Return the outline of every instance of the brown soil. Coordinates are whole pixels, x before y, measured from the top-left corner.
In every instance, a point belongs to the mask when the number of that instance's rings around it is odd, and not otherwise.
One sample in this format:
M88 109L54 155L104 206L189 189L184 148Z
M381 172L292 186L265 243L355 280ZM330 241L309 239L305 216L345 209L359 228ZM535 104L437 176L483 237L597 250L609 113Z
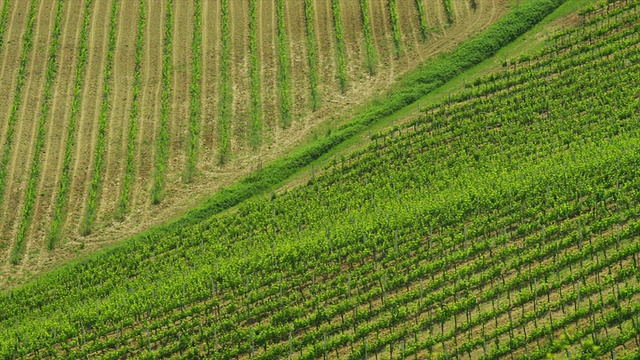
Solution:
M22 93L21 106L16 121L14 139L12 146L12 156L7 168L7 179L5 191L5 204L7 211L13 212L12 208L22 208L26 183L30 175L29 168L33 154L35 139L43 96L44 74L46 69L47 51L47 45L52 24L54 7L40 2L36 15L38 20L34 23L33 44L29 55ZM13 216L7 218L3 228L3 236L8 237L5 241L13 247L15 236L21 216Z
M117 32L117 43L122 45L117 47L114 56L114 74L120 74L113 79L111 89L112 93L107 132L107 145L105 157L105 165L102 177L106 180L102 182L101 188L100 205L98 209L98 219L108 222L112 220L120 197L127 153L130 113L133 94L133 76L135 61L135 41L137 34L137 29L139 10L139 3L126 8L120 7Z
M233 113L231 129L232 129L232 159L245 150L248 139L250 108L249 50L249 6L248 1L229 1L231 40L232 49L230 62L232 70L231 74L233 94Z
M73 156L74 165L70 168L72 176L70 187L67 218L65 229L70 233L79 233L80 224L84 216L89 183L93 174L94 152L96 147L98 123L103 94L104 70L106 64L107 38L109 30L109 21L111 9L111 1L105 0L94 1L94 7L89 39L88 40L89 56L86 66L85 80L81 104L81 113L77 120L76 135L76 143ZM70 239L73 242L81 242L82 238ZM113 87L113 77L110 85Z
M47 134L43 153L41 157L41 169L33 218L29 246L35 248L46 249L44 238L48 228L47 223L42 219L48 219L52 214L62 163L63 156L59 149L64 149L64 140L66 136L66 126L69 116L75 78L75 70L77 62L77 49L79 38L80 23L82 15L82 11L73 11L74 5L67 5L64 10L58 60L58 71L55 84L52 90L57 94L51 101L49 119L47 123ZM38 267L45 267L52 263L51 253L41 250Z
M0 115L2 120L0 126L0 149L4 150L7 128L7 121L13 101L13 97L22 47L22 35L25 25L28 9L13 5L9 13L7 23L2 54L3 58L0 76L0 94L5 101L0 101ZM8 233L11 227L6 220L12 217L8 197L10 191L10 187L5 187L5 195L0 208L0 234L0 261L5 261L8 257L12 241L11 237L3 234ZM7 180L11 177L7 174Z
M218 24L220 20L220 7L217 1L211 2L207 1L202 3L203 20L202 27L202 52L203 56L202 67L202 102L200 128L199 167L208 168L214 167L217 162L216 151L217 143L215 139L216 125L216 119L219 112L218 107L219 82L220 42L220 30Z

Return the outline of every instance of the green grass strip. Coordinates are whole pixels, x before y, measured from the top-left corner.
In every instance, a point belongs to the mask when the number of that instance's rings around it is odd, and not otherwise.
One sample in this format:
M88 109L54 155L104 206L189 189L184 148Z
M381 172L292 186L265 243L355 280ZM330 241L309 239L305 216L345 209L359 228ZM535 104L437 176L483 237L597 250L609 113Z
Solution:
M291 125L291 113L290 109L291 105L290 89L289 70L290 66L289 61L288 41L284 18L285 20L284 0L277 0L276 8L277 16L277 40L278 62L278 69L277 80L279 92L280 114L281 125L284 129Z
M47 235L47 243L50 250L54 248L60 237L65 214L71 177L71 165L75 143L76 131L76 122L79 112L81 103L84 80L85 69L88 58L88 45L89 27L91 16L91 9L93 0L86 0L84 8L78 53L78 62L76 68L73 97L71 105L71 112L67 130L62 171L55 202L53 215L49 231Z
M29 57L33 43L33 33L38 4L38 0L31 0L25 31L22 38L22 49L14 94L13 101L9 117L7 121L7 128L5 136L5 142L0 163L0 206L2 205L5 191L7 175L7 167L10 160L15 129L15 124L19 114L18 114L22 101L22 95Z
M37 185L40 172L40 159L45 142L46 130L46 124L49 116L50 102L52 95L52 88L55 81L57 70L57 56L61 31L61 26L64 4L64 0L57 0L55 20L54 20L51 43L49 47L48 58L45 80L43 100L39 117L33 156L31 165L29 178L25 192L25 200L14 247L11 255L12 263L20 263L24 250L27 233L32 220L36 196Z
M250 134L249 139L251 148L255 150L261 145L262 139L262 122L261 109L260 74L260 64L258 42L258 31L257 27L258 23L257 12L257 0L249 0L249 28L250 32L249 43L250 63L251 101Z
M102 176L105 165L106 141L108 126L108 120L111 101L110 97L111 91L111 86L110 84L113 70L115 49L117 41L117 31L118 11L119 5L118 0L112 0L108 38L108 44L105 69L101 107L98 120L98 133L96 145L94 152L94 159L92 179L89 185L89 191L85 213L81 226L80 234L84 236L89 235L92 231L95 222L99 197L102 181Z
M366 59L365 66L370 75L375 75L377 63L377 56L375 48L373 39L372 28L370 20L369 5L369 0L360 0L361 15L363 26L363 33L365 45Z
M453 22L453 12L451 0L442 0L445 11L445 13L447 24L452 24Z
M138 128L137 122L139 118L140 98L140 89L142 82L141 78L142 58L144 50L144 33L146 21L146 0L139 0L139 8L140 6L135 48L135 62L133 76L133 93L129 119L129 129L127 143L127 151L124 175L120 198L118 204L115 215L116 219L123 220L128 210L131 187L135 170L135 151Z
M305 0L305 12L306 34L309 70L310 92L310 107L314 112L318 109L320 101L320 95L318 89L318 71L317 44L314 23L314 9L312 0Z
M168 0L166 6L165 29L163 49L162 82L161 109L159 128L159 132L156 144L155 167L154 182L151 193L153 205L161 202L164 194L166 165L168 158L168 135L167 124L170 108L172 63L172 53L173 31L174 26L173 22L173 0Z
M396 0L389 0L388 4L390 15L390 22L391 20L393 38L395 53L395 57L398 58L401 56L402 51L401 36L401 32L399 24L399 18L397 8Z
M5 0L2 9L0 13L0 50L1 52L4 42L4 36L6 29L7 20L10 6L10 1L12 0Z
M231 150L230 127L232 119L232 102L233 98L230 68L231 42L230 35L229 6L229 0L222 0L221 23L221 68L220 101L219 138L219 162L221 166L230 160Z
M190 100L190 117L189 128L190 138L188 152L187 168L184 177L185 182L190 182L196 170L198 152L199 124L201 113L201 75L202 67L201 62L202 52L201 48L202 40L202 13L200 0L194 0L194 30L192 44L192 79L190 90L191 99Z
M415 0L415 3L419 19L419 24L421 40L423 41L427 41L428 30L426 17L426 13L423 5L422 0Z
M332 7L334 30L336 45L337 76L340 88L343 92L347 89L346 58L346 50L344 42L344 36L342 24L340 4L340 0L332 0Z

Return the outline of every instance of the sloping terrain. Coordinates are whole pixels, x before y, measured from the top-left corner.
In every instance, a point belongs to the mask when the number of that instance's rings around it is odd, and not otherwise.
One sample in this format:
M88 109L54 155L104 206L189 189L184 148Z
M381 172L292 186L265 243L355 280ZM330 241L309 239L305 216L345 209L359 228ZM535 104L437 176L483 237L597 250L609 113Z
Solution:
M185 212L215 192L317 135L317 125L335 126L375 95L385 90L409 69L487 28L508 11L506 0L482 0L472 7L468 0L450 0L451 22L442 0L385 1L325 0L290 1L130 0L5 0L0 6L0 95L4 100L0 105L0 284L27 278L57 264L114 243Z
M7 357L83 357L288 358L419 358L501 358L542 359L552 354L585 359L599 358L636 359L640 345L640 241L638 197L640 162L640 77L640 2L622 1L582 9L580 25L549 36L543 50L505 63L503 71L475 79L445 102L424 109L417 119L371 135L369 146L337 160L331 167L315 172L306 184L240 204L236 208L202 220L141 235L114 249L60 269L0 297L0 353Z

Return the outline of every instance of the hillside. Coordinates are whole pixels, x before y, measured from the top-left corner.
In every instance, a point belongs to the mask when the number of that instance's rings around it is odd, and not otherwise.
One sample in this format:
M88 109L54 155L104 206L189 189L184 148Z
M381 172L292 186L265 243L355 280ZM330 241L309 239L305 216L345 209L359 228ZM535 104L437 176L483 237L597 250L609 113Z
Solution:
M248 1L51 0L5 0L0 6L0 95L5 101L0 102L0 285L10 278L26 278L83 254L87 254L173 218L202 202L204 198L317 136L318 126L334 127L421 62L484 30L507 11L507 1L428 0L408 1L367 0Z
M540 49L515 59L506 59L498 72L472 79L443 102L421 108L419 116L368 136L368 146L341 156L325 169L312 168L311 177L303 184L244 201L226 212L213 209L231 206L244 186L260 187L260 172L215 197L193 216L133 238L118 246L51 272L0 296L0 353L3 357L56 358L170 357L231 359L236 358L453 359L542 359L551 354L576 359L634 359L640 357L640 210L638 202L640 187L640 77L640 2L627 0L582 7L577 25L549 35ZM544 16L560 3L530 2L508 14L484 35L460 45L457 50L424 67L416 86L430 87L429 77L473 57L471 49L486 48L493 34L516 28L538 10ZM349 123L321 140L329 144L350 128ZM408 91L388 101L417 98Z

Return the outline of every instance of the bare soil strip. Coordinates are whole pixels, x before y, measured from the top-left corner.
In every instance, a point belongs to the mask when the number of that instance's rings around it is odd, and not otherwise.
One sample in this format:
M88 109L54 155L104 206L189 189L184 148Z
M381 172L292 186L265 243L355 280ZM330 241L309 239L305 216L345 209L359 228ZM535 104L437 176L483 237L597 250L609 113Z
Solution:
M262 82L261 87L262 95L263 117L264 124L263 127L263 145L270 147L274 139L275 130L278 124L277 120L278 116L276 80L277 59L276 50L276 21L275 14L276 10L274 1L258 1L258 13L259 25L258 29L259 41L259 55L262 69L260 77Z
M307 41L306 38L306 26L304 1L285 1L285 19L288 39L289 41L289 75L291 92L292 116L293 122L297 122L301 115L309 111L309 90L310 85L308 73L309 71Z
M202 112L200 128L200 141L199 164L205 171L209 171L215 167L217 150L215 132L216 127L218 110L219 78L219 53L220 49L218 40L221 36L219 26L220 12L219 3L216 1L204 1L202 4L203 19L202 28L202 52L203 56L202 67Z
M32 224L30 247L34 249L38 248L40 252L38 267L45 267L53 262L56 252L47 252L44 240L50 218L52 214L56 191L62 166L64 143L66 124L70 115L70 104L72 99L75 71L77 60L77 49L81 24L82 11L77 11L72 5L68 4L64 11L58 59L58 73L52 91L56 94L51 101L50 118L47 125L47 136L41 161L41 172Z
M189 109L190 93L189 89L191 77L191 41L193 37L193 1L174 1L174 34L173 47L172 102L168 125L169 141L169 154L167 166L166 181L167 196L171 197L171 188L184 185L181 180L182 171L186 168L186 154L189 136Z
M240 154L248 149L250 113L250 100L249 47L249 6L248 1L235 1L231 0L229 4L231 47L232 50L230 60L233 97L233 121L231 125L231 159L237 158Z
M65 233L69 236L74 236L78 233L81 220L85 210L86 203L85 198L88 194L88 185L92 174L95 144L97 140L98 122L103 86L103 73L106 62L107 36L109 29L109 24L111 1L107 0L95 0L91 29L91 33L88 40L89 48L89 56L86 69L84 90L81 105L82 109L77 126L75 152L73 156L74 164L71 171L72 175L67 211Z
M336 80L337 72L335 57L335 41L332 8L332 0L316 0L316 34L318 34L317 42L318 48L319 91L321 95L321 106L326 105L326 102L329 102L330 95L338 91L338 85Z
M115 54L112 81L111 108L108 123L107 143L104 169L102 179L101 193L97 210L97 222L104 221L111 222L120 196L121 181L123 177L127 151L127 143L129 131L129 117L132 99L133 75L135 60L135 43L139 11L139 1L134 1L120 2L119 17L117 27L117 42Z
M360 8L359 1L341 1L342 14L344 19L343 23L345 35L345 46L347 58L347 72L350 86L357 84L362 76L368 73L363 61L366 57L366 51L364 47L364 38L361 12Z
M21 215L21 211L24 200L24 191L29 175L30 162L32 158L41 106L43 101L45 76L48 54L48 45L55 12L55 1L46 1L39 4L34 30L33 47L23 90L22 108L16 124L15 139L13 143L12 159L9 164L5 195L12 210L6 214L6 226L3 235L9 237L9 242L14 242ZM22 265L27 266L29 248L26 250Z
M132 184L130 217L139 221L139 210L148 209L150 205L150 193L154 174L155 146L155 140L159 131L158 127L160 114L160 103L162 87L162 54L165 14L166 5L147 1L147 19L145 33L145 46L144 57L141 71L143 79L141 87L140 112L138 142L136 154L136 170L138 180Z

